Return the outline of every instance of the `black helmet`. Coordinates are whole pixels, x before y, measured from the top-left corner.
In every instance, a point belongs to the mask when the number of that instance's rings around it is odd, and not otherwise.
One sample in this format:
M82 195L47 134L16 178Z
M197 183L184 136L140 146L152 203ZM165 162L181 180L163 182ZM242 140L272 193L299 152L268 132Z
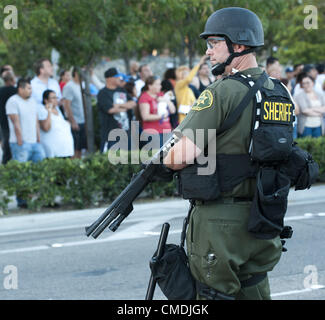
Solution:
M205 39L210 36L217 35L223 35L229 38L230 41L235 44L240 44L252 47L264 46L264 34L262 24L257 15L251 11L247 9L236 7L228 7L230 8L225 8L215 11L208 19L206 23L204 32L199 36Z

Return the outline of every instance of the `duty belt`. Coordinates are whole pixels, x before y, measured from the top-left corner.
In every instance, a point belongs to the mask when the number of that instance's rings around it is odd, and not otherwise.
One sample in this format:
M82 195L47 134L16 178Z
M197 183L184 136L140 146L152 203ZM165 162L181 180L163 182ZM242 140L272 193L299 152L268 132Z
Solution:
M242 202L249 202L253 200L253 197L223 197L225 198L220 198L216 200L207 201L199 200L194 200L194 204L197 205L202 205L215 203L228 204Z

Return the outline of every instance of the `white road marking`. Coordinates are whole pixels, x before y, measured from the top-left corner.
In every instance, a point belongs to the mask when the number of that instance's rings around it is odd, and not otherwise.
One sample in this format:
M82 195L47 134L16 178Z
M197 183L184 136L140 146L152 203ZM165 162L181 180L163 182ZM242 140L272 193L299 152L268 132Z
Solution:
M115 241L136 239L159 235L161 232L153 232L149 231L161 225L166 221L173 219L176 216L164 216L162 217L158 217L149 221L142 221L141 223L137 223L116 233L110 233L110 236L104 238L94 239L81 240L68 242L59 243L55 243L47 245L29 247L0 250L0 255L4 254L21 252L25 252L41 250L54 249L65 247L79 246L84 245L96 244L110 242ZM180 233L182 230L170 230L169 234Z
M107 238L93 239L83 240L45 245L29 247L17 248L12 249L0 250L0 255L4 254L13 253L34 251L76 246L95 244L110 242L114 241L127 240L138 239L152 236L156 236L160 234L160 232L156 232L150 231L159 226L168 220L178 217L173 215L171 216L157 216L149 221L143 221L135 224L123 230L116 233L111 233ZM301 216L294 216L288 217L283 220L288 221L311 219L317 217L324 217L325 213L306 213ZM181 232L180 228L179 230L170 230L169 234L173 234ZM64 230L69 227L65 227L62 229L50 229L55 231ZM10 233L6 233L7 236L12 234ZM41 231L45 229L40 229Z
M0 254L16 253L29 252L34 251L45 250L49 249L49 247L45 245L40 245L42 246L27 247L23 248L19 248L3 250L0 251Z
M321 285L314 285L316 286L312 286L309 288L304 289L300 290L294 290L283 292L276 293L272 294L271 295L272 298L282 296L297 294L305 293L321 289L325 288L325 286Z
M47 232L60 231L72 229L83 228L84 230L85 225L83 224L79 224L77 225L73 225L56 227L48 228L37 228L26 230L12 231L8 232L4 232L0 233L0 236L7 236L23 234L35 233L42 232Z

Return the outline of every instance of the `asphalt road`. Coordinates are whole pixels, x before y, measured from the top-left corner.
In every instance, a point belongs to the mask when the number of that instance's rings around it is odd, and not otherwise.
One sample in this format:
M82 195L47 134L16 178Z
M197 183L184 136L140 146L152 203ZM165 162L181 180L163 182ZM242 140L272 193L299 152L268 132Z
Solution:
M149 204L137 204L133 213L129 216L115 233L106 230L98 239L87 238L84 233L84 226L91 224L104 210L97 209L69 212L51 213L4 217L0 217L0 299L37 299L99 299L144 300L150 275L148 262L156 248L162 223L167 221L171 224L168 243L178 243L183 219L187 212L188 202L181 200L168 200ZM318 300L325 299L325 259L324 254L325 232L325 186L317 186L307 191L290 192L288 211L285 222L294 228L294 237L287 241L288 252L284 253L277 267L269 274L272 298L282 300ZM158 287L153 299L165 299Z

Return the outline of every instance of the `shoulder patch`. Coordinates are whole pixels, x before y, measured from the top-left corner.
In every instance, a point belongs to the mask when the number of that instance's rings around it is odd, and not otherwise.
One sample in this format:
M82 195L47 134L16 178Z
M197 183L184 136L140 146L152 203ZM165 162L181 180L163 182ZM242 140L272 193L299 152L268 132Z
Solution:
M192 110L196 111L200 111L211 107L213 102L213 96L210 90L204 90L201 94L197 100L194 104L192 108Z

